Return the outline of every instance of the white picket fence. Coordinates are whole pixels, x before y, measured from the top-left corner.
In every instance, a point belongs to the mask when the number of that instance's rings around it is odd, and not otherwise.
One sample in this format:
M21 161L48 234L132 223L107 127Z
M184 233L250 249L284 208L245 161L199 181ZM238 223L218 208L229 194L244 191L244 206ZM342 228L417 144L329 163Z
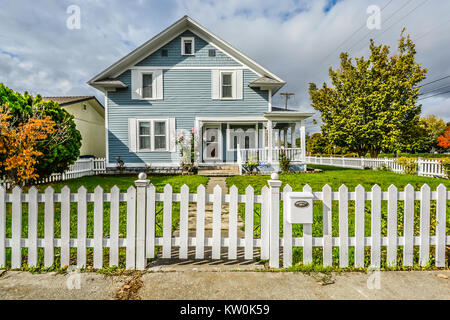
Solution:
M188 259L188 247L195 247L195 259L205 259L205 247L211 247L212 259L237 259L237 248L244 248L244 258L250 260L255 258L253 249L260 248L260 259L269 260L269 266L277 269L280 265L280 247L283 252L283 267L292 266L293 247L303 247L303 264L310 264L313 260L313 247L323 247L323 266L332 266L332 251L334 247L339 247L339 267L349 267L349 247L354 247L354 267L364 267L364 251L367 246L371 248L371 265L378 268L381 264L381 247L387 246L387 265L397 266L397 249L403 246L403 266L413 266L413 247L419 247L419 265L429 264L430 246L434 246L436 267L446 266L446 245L450 245L450 236L446 234L446 218L450 193L442 184L433 192L427 184L416 192L410 184L402 192L392 185L386 193L376 185L368 192L360 185L352 193L343 184L336 193L327 184L320 192L313 192L314 201L321 206L323 236L313 237L311 224L303 224L303 237L293 237L293 225L287 222L286 216L287 194L293 190L288 184L280 193L281 180L268 180L269 185L262 188L261 195L256 195L252 187L248 186L242 195L235 186L231 187L228 194L224 194L218 185L210 195L201 184L193 194L186 185L181 187L180 193L173 193L171 185L166 185L162 194L144 178L136 181L136 187L130 186L126 193L121 193L118 187L114 187L106 194L99 185L92 194L83 187L73 194L67 186L57 193L49 186L43 194L33 187L25 194L20 187L15 187L10 194L0 186L0 267L6 266L6 250L11 247L11 268L16 269L22 267L22 248L28 248L27 265L32 267L38 264L38 248L44 248L44 267L51 267L55 261L55 248L60 248L60 266L70 265L70 248L76 248L77 267L86 267L86 248L93 248L93 266L96 270L105 266L103 256L105 248L109 248L109 266L119 266L119 248L126 248L126 269L146 269L147 259L156 258L155 246L162 246L161 258L172 258L172 248L179 248L179 259ZM208 202L213 204L212 237L205 237L205 206ZM174 202L180 204L179 237L173 237L172 220ZM245 234L243 238L238 237L238 209L240 203L245 204ZM77 238L70 238L70 203L76 203ZM332 236L332 201L338 201L339 228L337 237ZM121 237L119 231L119 209L121 202L126 204L126 237ZM222 237L222 204L229 204L228 237ZM355 236L349 237L349 201L355 201ZM44 233L44 238L38 238L38 203L44 203ZM420 201L420 235L414 235L414 201ZM370 236L365 236L365 201L371 202L371 227ZM88 203L93 203L93 238L87 238ZM382 201L387 201L387 236L381 235ZM188 214L196 214L196 233L194 237L188 237ZM60 238L55 238L55 203L60 203ZM402 235L398 236L398 225L399 215L397 209L399 202L403 202L404 210ZM104 204L109 202L109 236L105 237ZM436 206L435 220L437 224L433 236L430 227L432 200ZM27 238L23 238L23 203L28 207L27 222ZM260 238L254 238L255 220L256 214L260 215ZM162 237L156 237L157 216L162 213ZM9 207L11 208L11 236L7 239L6 226ZM283 236L280 238L280 201L283 205ZM196 212L189 212L189 203L196 203ZM307 184L302 191L312 192ZM157 203L162 203L162 209L157 211ZM255 213L255 205L260 205L260 210Z
M317 164L335 166L359 169L363 169L368 167L374 169L384 166L389 167L393 172L402 173L403 171L403 167L397 163L394 158L363 158L365 157L357 158L333 157L326 157L306 156L306 164ZM419 176L442 177L446 177L445 173L439 160L418 158L416 161L417 167L417 173Z
M40 179L32 184L43 184L52 182L63 181L70 179L79 178L84 176L88 176L92 175L101 174L106 172L106 158L89 158L87 159L78 159L74 164L70 165L68 170L63 173L56 173L44 179ZM0 178L0 184L8 188L10 187L8 183L4 182L3 183Z

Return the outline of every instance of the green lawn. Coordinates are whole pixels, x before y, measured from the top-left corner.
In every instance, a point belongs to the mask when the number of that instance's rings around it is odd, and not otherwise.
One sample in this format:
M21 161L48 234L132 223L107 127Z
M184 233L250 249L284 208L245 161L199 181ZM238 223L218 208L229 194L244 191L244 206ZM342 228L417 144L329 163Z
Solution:
M362 170L336 167L321 165L308 165L309 168L315 168L322 169L323 173L304 174L306 173L288 174L280 174L279 179L283 182L282 189L287 183L296 191L300 191L306 183L310 185L314 191L321 191L323 186L327 184L330 185L333 191L337 191L340 186L344 183L352 192L359 183L368 190L375 184L378 184L382 190L387 190L390 185L394 184L402 191L407 184L411 184L418 191L423 184L428 184L433 191L439 184L443 184L450 189L450 180L441 178L434 178L408 175L386 171ZM269 175L257 175L251 176L242 175L227 178L227 186L230 187L235 184L238 188L240 193L245 193L245 189L249 184L255 188L255 192L260 193L261 188L267 184L267 180L271 180Z
M52 186L55 190L55 192L59 192L66 185L70 188L72 192L76 192L81 186L87 187L88 192L93 192L95 188L100 185L106 193L114 186L118 186L122 192L126 192L130 186L135 186L134 183L137 179L137 175L99 175L97 176L90 176L42 185L37 186L40 192L44 192L48 186ZM190 188L191 192L195 190L201 184L207 185L206 184L209 178L195 175L187 176L183 176L179 175L169 176L156 175L146 177L156 188L157 192L163 192L164 186L167 184L171 184L174 192L179 192L182 185L185 184Z
M279 178L283 183L282 188L288 183L296 191L301 191L306 183L315 191L321 191L324 184L329 184L335 192L344 183L352 192L358 184L363 185L368 192L374 184L378 184L384 192L392 183L402 191L407 184L412 184L417 191L425 182L434 190L441 183L450 189L450 180L406 175L383 171L359 170L326 166L311 165L311 167L323 169L323 173L307 174L302 173L280 174ZM260 194L262 188L266 185L270 177L261 175L249 176L242 175L227 178L227 186L237 185L240 194L245 193L245 188L251 184L255 189L255 193ZM323 233L322 205L321 201L315 201L313 211L314 216L313 231L313 237L321 237ZM355 201L349 201L348 216L349 236L354 236L355 222ZM338 228L338 201L332 201L332 234L335 238L339 235ZM365 236L370 236L371 222L371 202L366 200L365 217ZM381 232L383 237L387 235L387 201L382 201L382 210ZM398 236L403 235L403 201L398 201ZM420 200L415 202L414 236L419 235ZM313 264L322 265L322 248L313 248ZM432 200L431 207L431 235L435 235L436 218L435 214L436 204ZM301 265L302 257L302 248L294 248L293 262ZM260 217L256 212L254 216L255 230L255 237L260 237L259 231ZM293 237L302 237L302 225L294 225ZM339 255L338 248L333 248L333 265L338 265L338 259ZM447 234L450 234L450 206L447 204ZM349 262L350 266L354 263L353 248L349 248ZM366 266L370 266L370 248L366 248ZM239 209L240 216L245 220L245 212L244 205L240 204ZM398 248L398 264L402 265L402 247ZM418 265L418 251L416 251L414 263ZM283 218L280 204L280 225L282 225ZM382 258L386 256L386 248L382 248ZM259 204L254 206L257 212L261 210ZM431 261L435 250L431 249ZM282 227L280 231L282 236Z
M58 193L66 184L70 188L72 193L76 193L79 187L85 186L89 192L93 192L98 185L101 185L105 193L108 193L112 187L116 185L120 188L121 192L125 192L130 186L134 186L134 182L137 178L136 175L128 176L107 175L103 176L92 176L69 180L37 186L40 192L44 192L47 187L52 186ZM190 188L191 192L195 192L197 187L201 184L207 185L208 178L201 176L158 176L148 176L149 181L156 187L157 192L163 192L164 187L167 183L171 184L173 188L173 192L179 192L182 185L185 184ZM88 203L87 210L87 238L93 238L94 226L94 203ZM121 239L126 237L126 203L121 203L119 209L119 230ZM77 203L71 203L71 219L70 234L71 238L77 238ZM38 238L44 238L44 203L38 203ZM23 206L22 225L22 237L28 238L28 204L24 202ZM103 218L104 224L104 237L109 237L110 203L104 203L104 214ZM55 238L60 238L60 223L61 203L55 203ZM172 226L173 230L177 227L179 220L179 203L173 203ZM11 204L7 203L6 237L11 239ZM156 205L157 214L156 221L159 226L162 226L162 203L158 202ZM55 262L51 270L60 268L59 252L60 248L55 248ZM125 266L125 248L120 248L119 264L120 268ZM87 266L92 265L93 253L93 249L87 248ZM43 263L43 248L39 248L38 269L42 269ZM72 248L70 265L76 265L76 248ZM109 249L104 249L104 266L109 266ZM23 249L23 261L24 269L29 269L26 265L27 261L27 249ZM7 248L7 266L10 266L10 258L11 250ZM157 225L156 230L156 236L162 236L162 231Z

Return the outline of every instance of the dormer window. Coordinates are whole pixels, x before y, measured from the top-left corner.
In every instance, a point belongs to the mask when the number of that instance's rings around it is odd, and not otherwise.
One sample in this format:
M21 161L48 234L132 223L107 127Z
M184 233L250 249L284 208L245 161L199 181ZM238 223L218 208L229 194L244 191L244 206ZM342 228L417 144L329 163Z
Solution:
M184 37L180 40L182 40L181 47L182 52L180 53L183 55L194 55L194 38L192 37Z

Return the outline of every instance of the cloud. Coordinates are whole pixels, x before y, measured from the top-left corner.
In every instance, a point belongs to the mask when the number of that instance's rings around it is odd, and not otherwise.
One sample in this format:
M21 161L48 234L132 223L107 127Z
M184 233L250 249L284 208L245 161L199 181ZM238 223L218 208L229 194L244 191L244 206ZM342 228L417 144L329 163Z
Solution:
M403 26L416 42L417 60L429 69L427 82L450 74L448 55L450 47L450 36L448 18L445 13L450 11L450 1L435 2L429 1L414 10L423 0L414 0L408 3L393 1L381 12L381 29L369 31L365 26L368 6L374 4L384 7L388 1L364 0L320 1L288 0L241 0L219 1L195 0L143 1L85 1L58 1L46 0L31 2L23 0L4 0L0 14L0 75L0 81L17 91L26 91L48 95L96 95L102 100L101 93L87 85L86 81L186 14L190 16L219 36L288 82L282 90L297 93L290 101L290 107L307 111L311 108L307 89L310 82L320 84L327 80L328 67L337 65L339 53L349 49L352 56L367 56L368 37L374 37L377 43L389 44L394 50ZM435 113L450 122L450 94L422 100L424 114ZM66 28L67 7L74 4L81 8L81 30L70 30ZM450 83L448 79L425 87L430 90ZM280 105L284 103L278 94L274 99L274 104ZM339 47L351 35L350 39Z

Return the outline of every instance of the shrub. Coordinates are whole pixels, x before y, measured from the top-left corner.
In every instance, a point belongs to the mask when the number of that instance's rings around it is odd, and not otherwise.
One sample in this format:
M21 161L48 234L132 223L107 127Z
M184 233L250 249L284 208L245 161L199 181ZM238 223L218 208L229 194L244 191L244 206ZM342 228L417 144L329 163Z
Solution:
M392 171L392 169L386 164L384 163L382 164L376 168L377 170L382 171Z
M406 174L414 175L416 173L417 167L416 158L402 157L399 158L395 160L396 162L397 163L403 167L403 173Z
M284 150L280 150L279 158L279 162L280 168L283 173L286 173L290 171L290 164L291 160L288 158L287 158Z
M255 155L256 156L252 156L242 165L245 171L246 170L249 174L253 174L253 172L259 165L259 161L257 156Z
M440 159L442 167L447 178L450 179L450 158L446 158L441 160Z

